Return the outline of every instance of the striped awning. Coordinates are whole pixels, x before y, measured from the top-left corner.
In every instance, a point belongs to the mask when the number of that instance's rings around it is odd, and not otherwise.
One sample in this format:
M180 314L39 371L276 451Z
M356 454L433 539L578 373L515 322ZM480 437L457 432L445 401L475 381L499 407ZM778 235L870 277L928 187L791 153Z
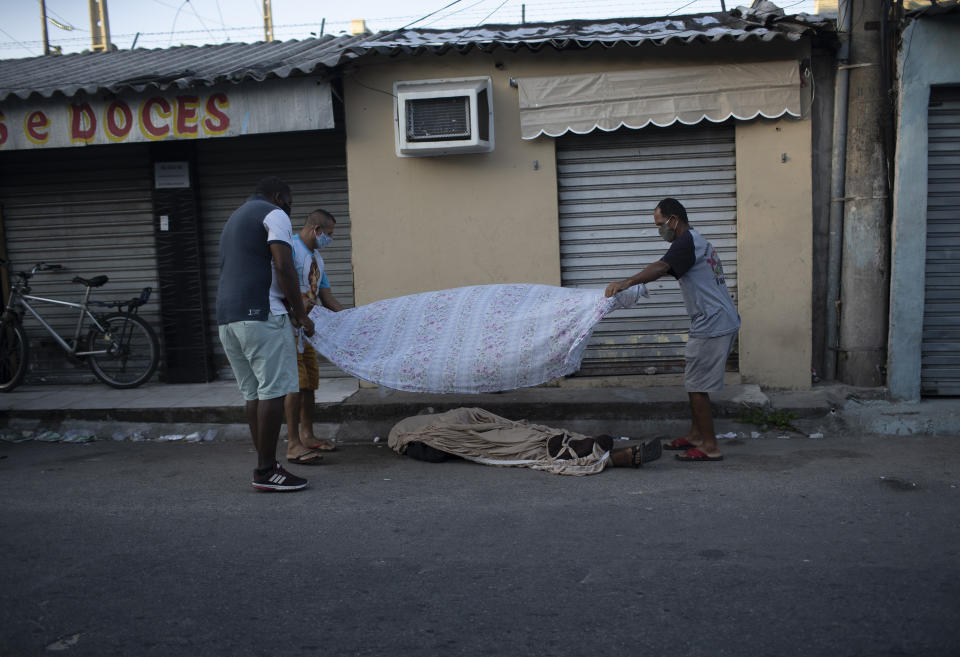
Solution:
M595 130L612 131L621 127L642 128L649 124L668 126L675 123L696 124L704 121L721 122L730 118L751 119L760 116L773 119L784 115L801 116L802 95L800 63L794 60L752 63L707 65L679 65L647 69L518 79L522 138L531 140L541 135L556 137L569 132L584 134Z

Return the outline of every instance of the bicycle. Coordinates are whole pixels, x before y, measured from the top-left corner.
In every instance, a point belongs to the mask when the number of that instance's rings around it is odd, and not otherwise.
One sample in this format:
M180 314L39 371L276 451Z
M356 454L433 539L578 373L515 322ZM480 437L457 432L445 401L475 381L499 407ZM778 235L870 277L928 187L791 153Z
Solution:
M158 366L160 357L159 342L153 330L137 313L138 308L148 302L152 289L145 286L139 296L128 300L106 302L90 301L91 291L108 283L109 277L102 275L87 279L77 276L72 281L86 286L79 303L30 295L29 280L39 272L63 269L61 265L39 263L29 272L18 272L16 282L11 286L10 297L0 320L0 392L10 392L23 381L30 358L29 341L23 327L23 319L26 312L34 317L71 359L86 361L95 376L104 383L115 388L134 388L149 380ZM53 304L79 309L79 315L72 338L64 339L41 315L31 302ZM114 313L96 315L89 310L90 306L116 308ZM90 326L85 340L80 337L87 322ZM0 258L0 266L8 262Z

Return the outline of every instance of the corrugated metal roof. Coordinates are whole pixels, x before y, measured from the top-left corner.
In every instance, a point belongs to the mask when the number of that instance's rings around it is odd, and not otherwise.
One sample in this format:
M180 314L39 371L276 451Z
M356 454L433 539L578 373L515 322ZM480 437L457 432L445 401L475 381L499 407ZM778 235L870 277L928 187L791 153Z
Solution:
M467 51L475 48L486 51L498 48L513 49L525 47L535 51L548 45L558 49L583 48L598 44L609 47L623 44L633 46L649 43L661 45L677 42L681 43L758 40L767 41L779 38L798 40L806 33L831 24L815 16L800 16L785 18L744 15L734 11L660 18L622 18L599 21L578 20L520 25L485 25L479 27L447 30L415 29L373 35L360 46L364 49L390 54L431 52L441 54L449 50Z
M141 49L57 56L51 55L32 58L0 61L0 102L12 95L24 99L35 93L47 98L57 93L70 97L81 91L93 93L103 90L115 92L206 86L228 82L237 83L249 80L261 81L269 77L285 78L295 73L311 73L319 69L334 67L349 44L361 42L368 37L328 37L316 39L264 42L250 44L236 43L202 46L185 46L162 49Z
M502 25L496 24L451 30L411 29L367 35L246 44L241 43L64 55L0 61L0 102L12 96L24 99L35 94L48 98L58 93L70 98L77 93L140 91L148 89L187 88L312 73L372 54L386 55L461 52L527 48L535 51L547 46L557 49L586 48L598 43L603 46L681 43L785 39L795 41L812 32L833 28L831 23L816 16L799 15L785 18L781 12L736 11L660 18L625 18L589 21L576 20L556 22Z
M920 18L930 16L938 16L946 14L951 14L960 12L960 3L956 0L940 0L937 2L933 2L929 5L908 11L906 15L911 18Z

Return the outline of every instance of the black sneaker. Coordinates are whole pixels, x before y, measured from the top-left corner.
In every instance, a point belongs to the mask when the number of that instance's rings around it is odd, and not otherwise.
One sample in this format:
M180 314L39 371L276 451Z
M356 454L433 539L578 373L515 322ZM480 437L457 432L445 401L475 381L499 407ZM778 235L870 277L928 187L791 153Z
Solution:
M307 486L307 480L303 478L295 476L284 470L279 463L275 463L273 467L264 471L254 470L253 477L251 484L256 490L278 492L291 491L295 491L303 489Z

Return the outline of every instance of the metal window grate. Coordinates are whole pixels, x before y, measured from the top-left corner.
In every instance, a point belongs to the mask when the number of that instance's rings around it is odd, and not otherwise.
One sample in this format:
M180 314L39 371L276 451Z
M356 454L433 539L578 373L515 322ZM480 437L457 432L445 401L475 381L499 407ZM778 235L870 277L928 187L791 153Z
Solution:
M470 139L470 105L468 96L447 97L407 100L406 105L407 123L407 141L428 141Z

